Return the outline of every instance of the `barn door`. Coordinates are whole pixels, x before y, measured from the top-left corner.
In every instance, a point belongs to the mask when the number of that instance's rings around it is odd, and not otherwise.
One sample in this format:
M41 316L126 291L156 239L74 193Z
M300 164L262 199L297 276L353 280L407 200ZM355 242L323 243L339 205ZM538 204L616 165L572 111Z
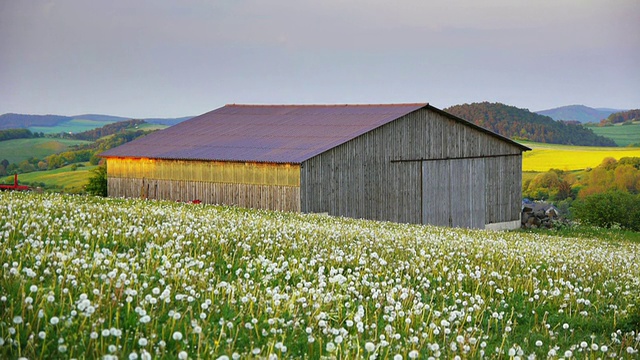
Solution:
M485 168L483 159L451 159L453 160L422 161L422 223L443 226L474 228L484 228L485 224Z

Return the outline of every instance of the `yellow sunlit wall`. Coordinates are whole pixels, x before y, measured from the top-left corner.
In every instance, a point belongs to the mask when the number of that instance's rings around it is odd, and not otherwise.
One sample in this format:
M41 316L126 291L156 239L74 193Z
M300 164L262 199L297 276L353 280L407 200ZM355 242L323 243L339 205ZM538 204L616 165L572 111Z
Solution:
M179 180L221 183L231 183L263 185L300 186L300 166L296 164L289 164L242 162L205 161L163 160L153 159L107 158L107 172L109 177L126 178L140 178L164 180Z

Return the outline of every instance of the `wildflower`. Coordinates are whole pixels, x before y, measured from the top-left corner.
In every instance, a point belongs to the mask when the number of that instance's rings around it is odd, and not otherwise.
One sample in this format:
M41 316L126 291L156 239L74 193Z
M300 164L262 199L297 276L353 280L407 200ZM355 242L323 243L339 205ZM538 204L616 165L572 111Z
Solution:
M173 333L172 337L175 341L179 341L182 340L183 336L181 332L177 331Z
M565 350L564 357L567 358L571 358L573 354L571 350L567 350L566 352Z
M22 317L20 316L15 316L13 319L13 323L17 324L21 324L23 321Z
M149 341L145 338L143 337L138 340L139 347L140 346L142 347L147 346L148 342Z
M36 285L31 285L30 288L30 292L37 292L38 288Z
M409 358L412 359L417 359L419 356L419 352L416 350L411 350L408 355Z
M186 360L188 357L188 355L186 351L180 351L178 355L178 358L181 360ZM228 357L227 358L228 360Z
M367 352L371 352L375 351L375 345L371 342L366 342L365 345L365 349Z
M53 325L57 325L59 322L59 318L54 316L52 318L51 316L50 323Z
M403 360L403 356L401 354L397 354L395 355L394 355L393 359L396 360Z
M326 345L326 349L328 352L332 352L336 349L336 345L332 342L328 342Z
M537 347L541 347L543 344L544 343L540 340L537 340L535 343L535 344Z

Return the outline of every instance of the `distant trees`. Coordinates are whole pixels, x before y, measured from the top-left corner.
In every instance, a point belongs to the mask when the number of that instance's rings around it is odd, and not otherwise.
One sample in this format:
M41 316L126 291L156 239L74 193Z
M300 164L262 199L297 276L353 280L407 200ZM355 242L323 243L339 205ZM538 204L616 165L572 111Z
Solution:
M597 135L591 130L579 124L569 122L556 121L549 117L533 113L528 110L497 103L482 102L478 103L457 105L444 110L448 112L506 137L548 143L593 146L617 146L613 140Z
M103 137L123 132L126 130L134 129L143 124L146 123L144 120L137 120L133 119L131 120L123 121L105 125L103 127L75 134L70 135L69 137L80 140L85 140L94 141L99 139Z
M600 126L604 126L616 124L621 123L625 123L637 120L640 120L640 108L632 110L621 112L611 114L609 117L600 121Z
M0 130L0 141L11 140L13 139L32 138L37 136L29 130L27 129L7 129L5 130ZM38 138L40 136L38 135L37 135Z

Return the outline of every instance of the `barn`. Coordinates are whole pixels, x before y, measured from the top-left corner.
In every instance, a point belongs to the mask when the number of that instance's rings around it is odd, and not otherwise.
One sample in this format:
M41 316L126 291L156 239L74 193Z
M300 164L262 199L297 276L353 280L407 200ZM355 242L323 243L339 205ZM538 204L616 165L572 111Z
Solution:
M457 227L502 229L520 227L522 151L530 150L524 146L425 103L412 104L338 105L228 105L101 153L107 162L108 194L112 197L129 197L183 201L197 200L207 203L297 212L326 213L331 215L408 223L428 224Z

